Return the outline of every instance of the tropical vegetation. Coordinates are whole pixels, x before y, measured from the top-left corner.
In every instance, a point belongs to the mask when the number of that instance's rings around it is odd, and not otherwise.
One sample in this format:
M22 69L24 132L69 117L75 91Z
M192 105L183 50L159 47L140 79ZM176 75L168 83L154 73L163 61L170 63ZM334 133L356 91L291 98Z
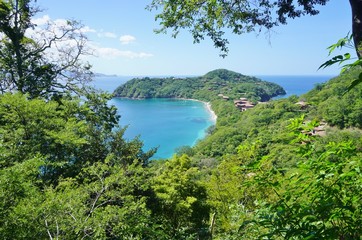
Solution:
M91 77L88 64L80 61L83 48L68 52L64 48L51 50L54 58L49 58L48 51L56 40L67 42L73 38L85 40L71 21L61 28L66 32L60 36L50 36L49 42L39 41L25 33L34 27L30 20L36 10L29 0L2 0L0 4L0 65L3 71L1 76L0 117L0 239L362 239L362 200L362 133L361 129L362 103L362 85L349 86L362 73L359 67L351 67L338 77L317 86L310 92L300 97L295 96L256 104L254 108L242 112L237 109L231 99L245 93L256 101L264 101L282 91L279 87L224 70L215 71L195 79L164 79L165 85L154 90L148 84L152 79L142 79L147 85L138 89L126 84L117 90L130 97L150 97L163 91L158 97L189 97L210 101L218 117L216 125L208 131L209 135L194 147L181 147L171 159L149 161L155 149L144 153L140 139L125 140L123 136L126 129L119 126L115 107L108 104L111 95L84 87L82 83ZM225 74L236 77L234 81L225 81ZM219 97L219 93L229 95L230 101ZM246 85L238 85L241 78L246 80ZM161 85L163 80L155 79L156 85ZM139 79L132 84L141 84ZM205 81L202 85L197 80Z

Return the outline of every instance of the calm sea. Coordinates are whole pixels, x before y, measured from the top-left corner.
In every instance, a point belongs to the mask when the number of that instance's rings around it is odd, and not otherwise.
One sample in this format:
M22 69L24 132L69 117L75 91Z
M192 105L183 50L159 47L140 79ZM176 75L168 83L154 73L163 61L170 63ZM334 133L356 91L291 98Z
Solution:
M193 146L197 141L205 136L205 130L209 127L214 124L210 114L207 110L204 103L196 101L168 99L159 99L137 100L124 99L114 98L110 103L116 106L121 117L120 126L129 126L124 136L128 139L132 139L138 135L144 143L144 151L158 146L158 151L152 159L169 158L175 153L175 149L182 146ZM287 97L293 95L300 95L312 89L318 83L322 83L332 78L334 76L256 76L261 79L279 84L286 90L287 95L281 97ZM133 77L97 77L93 83L95 87L99 88L105 91L112 92L120 85L131 79Z
M312 76L306 75L308 76L256 76L259 78L263 80L276 83L284 88L287 93L286 95L280 97L288 97L292 95L297 95L299 96L313 89L315 85L319 83L323 83L336 76Z

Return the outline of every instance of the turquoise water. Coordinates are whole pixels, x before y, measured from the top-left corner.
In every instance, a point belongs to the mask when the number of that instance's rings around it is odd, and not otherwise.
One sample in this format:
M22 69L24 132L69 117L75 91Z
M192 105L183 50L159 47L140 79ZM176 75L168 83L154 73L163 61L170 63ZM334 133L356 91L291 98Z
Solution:
M205 130L215 123L208 112L204 103L196 101L185 100L165 99L132 100L128 99L114 98L110 103L118 107L118 112L121 116L120 125L123 126L129 125L125 134L125 138L132 139L137 136L141 135L140 137L144 143L144 150L148 150L154 147L159 147L153 159L168 158L172 156L177 148L181 146L191 146L195 144L197 140L205 137Z
M214 123L204 103L195 101L168 99L153 99L141 100L119 99L111 99L110 103L115 105L118 109L118 113L121 115L120 126L129 126L124 136L128 139L132 139L138 135L144 143L144 151L158 146L158 150L152 159L168 158L172 156L177 148L186 145L190 146L194 145L197 141L205 136L205 130ZM282 97L287 97L291 95L300 95L312 89L318 83L322 83L330 79L332 76L258 76L263 80L274 82L282 86L288 94ZM112 92L120 85L133 77L97 77L94 82L94 86L108 92Z

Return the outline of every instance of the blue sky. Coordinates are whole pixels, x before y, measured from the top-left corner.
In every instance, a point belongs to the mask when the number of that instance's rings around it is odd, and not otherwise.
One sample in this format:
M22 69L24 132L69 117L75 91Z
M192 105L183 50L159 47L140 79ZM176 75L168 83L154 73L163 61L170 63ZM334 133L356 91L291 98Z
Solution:
M351 15L348 1L332 0L325 6L320 7L320 14L316 16L290 20L288 25L277 27L273 30L270 40L262 33L258 35L254 33L243 35L228 35L230 43L229 48L229 55L225 58L219 57L219 50L214 48L210 39L195 45L189 32L183 32L175 39L169 34L156 34L153 30L159 28L154 19L155 13L144 9L152 0L38 0L37 4L44 10L36 18L65 19L73 19L81 21L88 30L87 34L90 46L96 50L97 56L91 56L86 58L93 66L93 71L108 74L113 74L129 76L186 75L202 75L214 69L224 68L248 75L336 75L340 70L337 66L323 70L317 71L318 67L329 58L326 48L347 34L351 28Z

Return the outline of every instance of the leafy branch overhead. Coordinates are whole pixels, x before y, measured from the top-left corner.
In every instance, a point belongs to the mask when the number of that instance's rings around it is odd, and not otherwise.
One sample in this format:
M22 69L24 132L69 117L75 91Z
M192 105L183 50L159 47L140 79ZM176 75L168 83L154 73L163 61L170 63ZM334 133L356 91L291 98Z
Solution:
M229 42L227 37L225 37L227 31L231 31L234 34L240 35L251 32L260 32L264 30L268 31L276 26L287 23L288 18L292 19L308 15L315 15L319 13L319 7L327 4L330 0L300 0L296 1L288 0L264 0L260 1L248 0L157 0L153 0L147 9L156 11L156 21L159 21L160 27L156 32L161 33L165 33L171 29L173 37L177 37L181 30L189 30L195 42L197 43L209 37L213 42L215 47L221 50L220 56L224 57L227 55ZM358 0L350 0L349 2L352 12L352 34L356 52L359 59L362 55L362 1Z
M159 20L161 27L155 32L164 33L168 30L172 30L172 36L176 37L183 28L189 30L193 37L194 42L198 43L206 37L210 38L213 42L215 47L221 49L221 56L226 56L228 52L228 39L224 36L226 29L237 35L255 31L269 30L278 25L287 23L287 18L295 18L307 15L315 15L319 13L316 6L326 4L329 0L321 0L299 1L298 2L281 0L275 1L271 1L230 0L226 1L216 0L157 0L153 0L148 7L149 10L157 10L161 9L162 11L156 15L156 20Z
M350 53L346 53L344 54L336 55L324 63L319 67L319 69L324 68L326 68L336 64L341 65L341 73L343 73L353 68L358 67L362 67L362 60L361 58L357 58L354 62L345 64L345 62L349 62L354 60L352 59ZM347 36L341 39L336 43L332 45L327 48L329 51L329 55L331 55L335 50L340 49L340 50L346 47L354 49L355 47L353 43L353 36L349 34ZM361 83L362 83L362 71L357 78L353 80L348 88L348 92L349 91L357 85Z

